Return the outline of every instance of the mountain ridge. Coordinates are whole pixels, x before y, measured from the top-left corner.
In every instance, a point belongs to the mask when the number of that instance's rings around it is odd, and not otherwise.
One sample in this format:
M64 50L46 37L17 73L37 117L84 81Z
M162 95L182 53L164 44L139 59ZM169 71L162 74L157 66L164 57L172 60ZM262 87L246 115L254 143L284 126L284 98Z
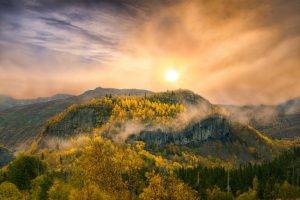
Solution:
M64 99L57 99L44 102L39 102L31 104L14 106L6 109L0 110L0 144L5 144L8 148L12 149L16 149L19 144L25 145L23 144L29 145L33 138L35 138L43 129L47 122L47 120L65 109L73 104L83 103L94 98L99 98L104 97L107 95L131 95L131 91L135 95L139 95L141 96L151 92L146 90L130 89L108 89L99 87L94 90L91 90L87 93L85 92L77 96L72 96L68 98ZM90 95L91 92L94 95Z
M0 94L0 111L3 110L11 108L17 106L21 106L33 104L47 102L57 100L66 99L72 97L74 97L74 95L66 94L56 94L52 96L46 97L41 97L30 99L17 99L9 96L3 95Z
M214 109L221 110L221 108L229 109L226 107L212 104L206 99L191 91L182 89L172 91L160 92L152 92L147 90L131 89L119 89L98 87L93 90L89 90L77 96L72 96L68 98L36 103L28 105L17 106L0 111L0 143L4 144L12 150L17 150L20 144L25 145L23 144L29 145L34 138L40 133L44 131L48 120L72 105L75 104L79 105L94 99L105 97L123 97L128 97L137 96L140 98L146 98L158 101L162 103L183 103L190 106L194 109L196 105L200 103L203 107L201 112L206 112L207 110ZM96 127L93 125L81 129L79 124L69 124L72 126L78 128L78 132L91 131ZM251 126L262 132L269 134L268 129L261 128L261 125L249 124ZM291 100L286 102L288 108L297 104L298 101L296 97L296 100ZM94 121L97 118L93 117L89 118L90 114L83 115L86 120L91 120L90 122ZM75 119L79 122L82 122L83 118L82 117ZM72 128L64 129L65 133L72 130ZM280 104L282 111L285 104ZM296 134L293 131L290 135ZM193 114L191 111L189 115ZM89 112L95 112L90 110Z

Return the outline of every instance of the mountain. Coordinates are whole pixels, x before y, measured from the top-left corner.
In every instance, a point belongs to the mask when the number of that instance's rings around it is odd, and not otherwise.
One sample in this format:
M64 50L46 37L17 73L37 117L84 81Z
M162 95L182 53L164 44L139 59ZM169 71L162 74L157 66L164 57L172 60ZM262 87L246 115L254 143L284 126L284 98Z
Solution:
M217 107L209 103L209 101L196 94L186 90L179 90L175 91L165 92L151 94L147 97L107 98L107 100L93 100L89 102L73 106L52 118L48 123L40 139L41 147L47 147L47 143L53 139L58 141L61 139L72 138L84 133L91 133L95 131L105 137L118 141L125 141L129 143L137 141L141 141L145 142L147 150L154 153L161 154L163 151L168 158L182 156L182 153L187 152L197 156L210 157L238 163L251 162L258 162L262 160L270 160L272 156L279 152L279 147L275 141L252 127L235 122L220 114ZM181 105L185 107L185 111L178 108L177 115L172 115L173 111L168 110L175 105ZM165 113L162 118L158 113ZM201 113L196 115L192 113L198 112ZM168 149L174 149L169 152ZM188 116L188 120L184 119ZM141 119L145 117L146 120Z
M29 144L37 138L43 143L49 139L54 138L64 139L96 131L106 137L114 140L125 141L132 133L136 134L130 139L145 141L148 149L154 151L153 146L157 147L157 152L164 151L163 149L170 146L202 156L209 156L226 160L232 160L236 158L237 162L256 161L263 159L269 159L277 150L276 142L264 134L269 127L264 127L265 119L269 120L271 116L275 116L276 121L281 117L289 117L297 115L298 100L292 100L277 106L220 106L214 105L204 98L188 90L179 90L155 93L146 90L99 88L88 91L80 95L67 98L14 107L0 111L0 143L13 150L17 150ZM296 129L290 129L290 135L297 134ZM275 131L273 121L269 126ZM292 118L293 123L297 124L297 118ZM167 140L161 140L162 136ZM243 122L244 117L247 123ZM292 127L290 122L288 127ZM277 115L270 114L277 113Z
M261 131L266 133L273 137L278 139L287 138L294 138L300 136L300 97L299 97L277 105L272 106L270 105L260 105L236 106L232 105L228 106L221 106L228 111L231 119L237 121L250 125Z
M128 89L120 89L100 88L100 87L93 90L88 91L78 96L74 96L56 95L50 98L39 98L31 101L27 101L27 105L23 105L19 102L16 104L5 104L11 107L0 111L0 143L5 144L5 146L11 149L16 149L25 145L28 145L39 133L43 131L48 119L54 116L73 104L83 103L84 102L94 98L100 98L109 95L144 95L152 92L146 90ZM10 102L6 100L11 98L6 98L5 102ZM69 97L67 98L61 98L63 97Z
M11 108L17 106L29 105L32 104L46 102L55 100L59 100L66 99L72 97L73 97L73 95L65 94L57 94L50 97L41 97L34 99L15 99L11 97L3 95L0 95L0 111L6 109Z
M129 121L136 116L138 118L142 118L149 114L147 118L146 123L153 121L162 116L159 115L166 115L162 117L170 117L169 114L174 115L168 109L173 106L179 104L193 104L204 107L201 111L206 112L210 107L212 110L213 105L208 101L200 96L188 90L176 90L178 91L173 91L149 94L148 96L135 96L137 97L128 96L125 99L107 98L107 101L99 100L93 100L70 107L49 120L44 132L44 136L52 136L67 137L76 135L82 133L88 133L109 123L111 127L109 127L110 132L116 131L114 125L121 117L124 121ZM122 112L122 116L119 116L118 112ZM106 135L111 135L110 133L106 133ZM151 114L152 112L157 114Z

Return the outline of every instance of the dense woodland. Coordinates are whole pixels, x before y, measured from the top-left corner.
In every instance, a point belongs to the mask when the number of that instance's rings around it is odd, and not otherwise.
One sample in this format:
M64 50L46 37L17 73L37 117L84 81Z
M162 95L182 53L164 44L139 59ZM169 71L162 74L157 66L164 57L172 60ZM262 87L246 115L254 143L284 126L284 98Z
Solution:
M299 197L300 193L299 182L299 167L300 149L296 148L286 152L272 161L254 165L250 164L241 166L237 168L231 167L223 167L209 166L209 162L205 168L203 165L188 167L156 155L152 154L144 149L144 143L140 142L131 145L117 144L109 140L99 137L82 137L77 139L69 148L37 151L33 149L17 156L15 160L1 170L0 199L17 199L201 199L248 199L273 199L278 198L289 199Z
M125 130L128 123L138 123L144 127L163 126L173 126L177 119L186 109L185 103L196 104L204 100L190 93L180 93L169 92L150 96L136 97L111 97L111 95L101 99L95 99L86 103L72 106L49 120L44 131L37 140L32 143L31 147L18 154L14 160L0 170L0 199L49 199L53 200L66 199L142 199L146 200L155 199L169 200L212 199L295 199L300 196L300 147L287 148L291 145L286 145L286 150L271 160L238 165L230 160L223 160L218 157L203 156L187 146L168 144L162 148L148 148L145 141L132 141L128 143L123 140L117 140L117 135ZM81 125L77 122L86 117L91 116L91 121L86 122L94 129L88 134L74 134L71 129ZM269 147L281 147L278 142L257 133L258 132L247 132L247 140L250 134L256 134L255 138L259 139ZM63 135L54 145L43 146L45 141L49 142L52 136L59 137L62 130L69 130L68 134Z
M202 197L207 196L207 189L216 186L213 190L220 190L218 189L229 191L236 196L242 193L241 197L248 196L255 196L260 199L292 198L299 197L300 193L299 187L300 185L300 147L285 152L270 162L265 162L261 164L250 164L242 165L236 168L227 169L223 167L216 167L212 168L200 166L192 168L182 168L177 171L178 176L187 183L197 190Z

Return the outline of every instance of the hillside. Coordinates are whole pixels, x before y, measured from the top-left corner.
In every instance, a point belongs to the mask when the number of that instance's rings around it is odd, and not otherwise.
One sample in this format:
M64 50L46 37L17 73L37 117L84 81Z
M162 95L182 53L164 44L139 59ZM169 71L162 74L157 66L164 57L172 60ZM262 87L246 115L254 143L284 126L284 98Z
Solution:
M280 157L276 157L290 146L269 137L248 125L234 121L228 117L224 111L200 96L188 90L177 90L151 94L129 95L115 95L107 94L102 98L95 98L82 102L77 97L77 103L62 101L69 104L62 108L62 102L58 101L39 104L41 109L51 110L55 108L58 113L47 119L39 128L39 134L31 136L33 143L25 152L18 155L5 167L0 170L0 191L6 191L8 187L13 188L18 200L23 196L30 199L144 199L193 199L232 199L238 197L250 196L256 199L284 198L285 191L293 191L289 197L298 197L300 192L295 176L291 170L298 166L299 148L292 151L288 151ZM7 150L4 154L5 164L12 158ZM226 192L228 174L230 178L230 192ZM32 108L39 110L34 103L27 113L32 114ZM26 111L27 106L14 108L21 109L21 113Z
M73 97L73 95L65 94L57 94L50 97L42 97L34 99L15 99L11 97L3 95L0 95L0 111L3 110L14 107L19 106L21 106L33 104L47 102L57 100L67 99L68 98Z
M82 104L71 106L68 109L49 120L44 132L40 141L43 147L47 146L47 141L52 141L51 138L57 139L70 138L77 136L83 133L96 133L116 141L126 141L130 143L134 141L143 141L146 145L146 149L154 153L160 154L164 151L164 156L170 158L178 156L182 156L185 152L193 155L207 157L207 156L228 161L234 160L238 163L253 161L269 160L274 154L278 153L278 148L273 140L253 128L234 122L219 114L219 109L198 95L186 90L179 90L177 91L153 94L146 97L135 97L107 98L95 100ZM176 152L168 152L164 150L172 148ZM194 106L190 107L192 103Z
M39 133L43 131L44 127L47 123L48 119L54 116L73 104L75 104L87 101L93 98L99 98L103 97L107 95L144 95L148 92L146 90L126 89L116 89L96 88L96 89L84 93L78 96L74 96L69 98L64 99L52 100L48 100L44 102L32 103L28 105L20 105L16 106L0 111L0 143L5 144L5 146L9 148L14 150L25 145L30 143Z
M295 98L283 103L274 106L266 105L261 105L257 106L253 105L245 106L222 106L229 112L231 119L250 125L261 131L266 133L275 138L281 139L282 138L292 138L300 136L300 98Z
M260 131L268 133L261 123L256 126L256 122L262 122L269 110L275 108L282 113L288 113L290 117L296 113L290 114L291 109L298 105L296 101L292 101L277 108L272 106L242 107L225 107L232 112L228 118L225 112L202 97L188 90L181 90L153 93L145 90L100 88L88 91L79 96L63 99L14 107L0 112L0 142L12 150L16 150L28 145L37 137L44 143L48 138L66 138L88 133L96 133L117 141L124 141L132 133L137 134L141 133L141 137L136 140L146 140L148 150L155 151L149 147L157 145L157 138L147 139L143 138L148 131L160 138L168 133L165 138L171 137L162 145L158 152L167 146L183 150L185 147L186 152L204 157L209 156L226 160L233 160L237 158L237 162L256 161L263 159L270 159L271 155L276 152L270 143L274 143L271 139L263 135ZM243 113L250 114L245 116L255 116L256 121L250 119L251 123L239 123ZM290 133L286 131L287 135L297 134L293 128ZM298 120L292 119L294 124ZM203 139L193 140L199 137ZM211 114L222 114L215 116ZM175 156L170 154L165 156ZM188 129L192 128L194 132Z
M129 121L134 122L142 123L145 125L154 125L150 123L156 121L156 125L167 123L169 117L176 118L175 113L174 113L178 106L188 105L192 104L197 105L198 112L202 107L206 108L201 110L201 112L206 112L214 107L208 101L196 94L186 90L177 90L177 91L157 93L144 97L137 97L113 98L97 99L84 103L72 106L49 120L45 130L45 135L68 136L73 136L80 133L92 131L94 128L98 128L105 125L109 125L109 128L115 129L114 125L124 123ZM114 132L111 129L110 132Z
M54 101L46 102L42 103L34 104L23 106L14 107L0 112L0 143L5 144L5 146L11 149L21 148L25 146L31 142L37 135L37 134L43 130L43 127L48 119L56 114L60 112L68 106L69 106L74 102L65 100L56 100Z

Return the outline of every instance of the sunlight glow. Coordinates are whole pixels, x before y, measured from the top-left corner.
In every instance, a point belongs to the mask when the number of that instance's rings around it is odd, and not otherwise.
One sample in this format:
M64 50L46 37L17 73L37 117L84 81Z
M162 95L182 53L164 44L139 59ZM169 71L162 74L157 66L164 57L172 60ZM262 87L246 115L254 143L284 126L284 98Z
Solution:
M178 80L179 76L178 70L177 72L175 69L170 69L166 71L165 75L165 79L170 82L176 82Z

